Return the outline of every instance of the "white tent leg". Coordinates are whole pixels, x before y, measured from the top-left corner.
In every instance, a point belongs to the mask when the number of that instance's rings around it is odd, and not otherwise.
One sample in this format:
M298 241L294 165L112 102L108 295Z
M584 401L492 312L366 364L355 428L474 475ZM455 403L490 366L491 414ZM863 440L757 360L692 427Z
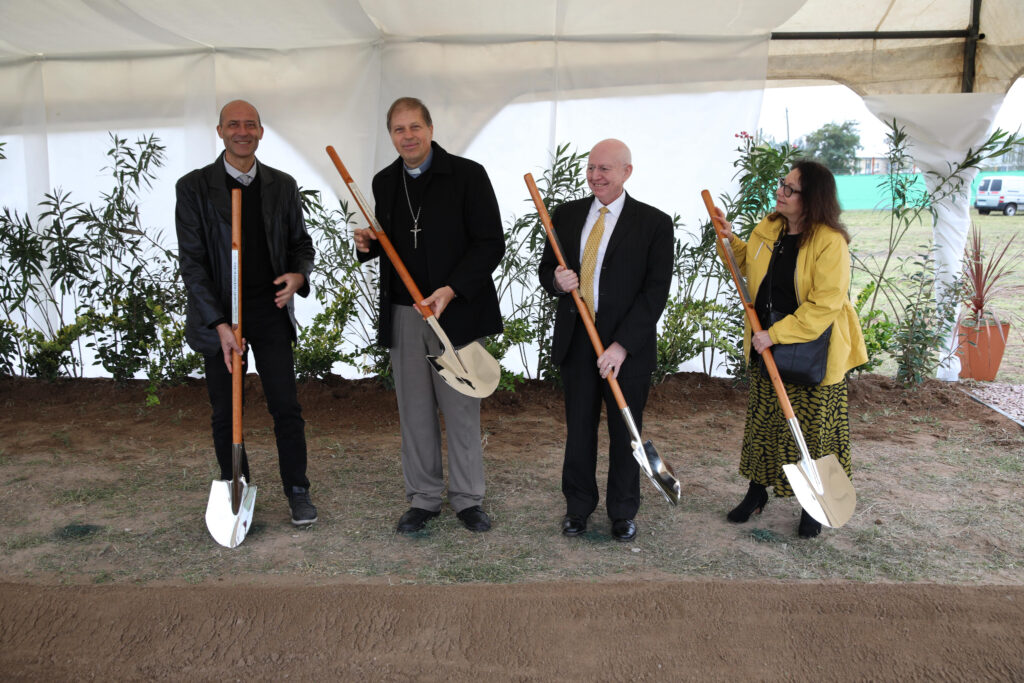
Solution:
M884 122L896 121L906 131L912 142L911 152L918 167L926 173L926 181L929 191L935 190L936 180L926 172L947 176L951 165L963 160L968 149L980 145L989 135L995 116L1003 102L1003 95L988 93L871 96L863 99L869 110ZM972 169L963 172L964 194L949 196L936 204L933 231L936 248L936 285L937 295L954 281L960 272L970 221L969 186L978 171ZM960 369L959 359L950 353L950 357L938 369L937 378L947 381L957 381ZM956 349L957 340L955 326L947 331L946 348L951 352Z

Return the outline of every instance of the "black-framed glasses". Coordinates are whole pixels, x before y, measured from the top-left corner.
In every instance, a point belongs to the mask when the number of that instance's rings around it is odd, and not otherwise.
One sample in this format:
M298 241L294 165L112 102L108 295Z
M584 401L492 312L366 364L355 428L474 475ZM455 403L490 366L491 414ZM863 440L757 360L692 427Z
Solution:
M786 183L784 179L779 179L779 188L782 192L785 197L787 198L791 197L794 193L800 194L802 190L799 190Z

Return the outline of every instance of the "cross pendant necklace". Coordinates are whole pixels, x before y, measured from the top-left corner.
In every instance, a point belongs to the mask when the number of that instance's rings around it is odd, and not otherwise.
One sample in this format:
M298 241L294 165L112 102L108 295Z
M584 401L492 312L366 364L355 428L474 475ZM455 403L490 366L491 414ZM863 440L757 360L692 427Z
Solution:
M422 208L422 201L415 213L413 212L410 195L408 189L405 170L403 168L402 172L403 184L407 201L408 208L413 219L413 228L409 230L413 234L414 240L414 249L418 249L418 233L423 230L418 227L419 218Z

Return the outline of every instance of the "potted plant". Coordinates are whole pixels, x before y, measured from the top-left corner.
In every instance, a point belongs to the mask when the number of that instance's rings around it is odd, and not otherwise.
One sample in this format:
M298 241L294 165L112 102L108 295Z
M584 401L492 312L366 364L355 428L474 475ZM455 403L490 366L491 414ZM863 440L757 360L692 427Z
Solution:
M980 231L977 226L972 224L963 264L963 311L959 320L959 344L957 352L961 362L960 377L993 382L1000 365L1010 327L1009 321L1001 318L991 304L1004 291L1006 278L1013 273L1024 255L1020 248L1012 248L1016 235L1012 236L1001 245L997 245L986 258Z

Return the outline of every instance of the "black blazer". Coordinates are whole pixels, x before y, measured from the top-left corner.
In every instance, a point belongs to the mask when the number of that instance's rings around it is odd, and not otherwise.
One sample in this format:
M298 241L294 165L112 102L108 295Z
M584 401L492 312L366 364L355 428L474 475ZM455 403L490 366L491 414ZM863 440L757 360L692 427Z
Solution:
M188 173L177 182L175 219L181 272L187 291L186 340L191 348L206 356L221 350L218 334L209 326L221 319L231 320L231 200L222 153L212 164ZM260 163L256 176L260 182L262 209L271 263L275 278L287 272L302 273L306 283L295 293L306 297L310 291L309 278L314 262L315 249L305 227L297 185L290 175ZM295 323L293 298L288 305L294 338Z
M457 295L437 319L453 344L462 345L481 337L501 333L503 327L498 298L492 275L504 255L505 243L497 201L485 169L478 163L448 153L436 143L432 142L433 155L429 180L423 196L421 227L429 239L425 240L430 282L415 282L425 298L444 285L451 286ZM376 215L384 230L390 236L395 195L402 190L403 161L400 157L375 176L372 183ZM372 242L369 253L356 252L360 261L381 257L380 292L379 344L385 348L391 348L391 263L377 242Z
M597 330L605 347L616 341L627 350L630 363L625 363L619 374L652 373L656 363L656 327L667 300L672 277L673 229L671 218L660 210L635 200L627 194L621 215L616 224L601 266L599 289L599 311L596 321ZM548 292L559 296L552 347L552 360L557 364L563 364L576 324L583 325L572 296L559 294L554 287L554 270L558 264L550 244L546 242L539 268L540 283ZM581 233L594 198L591 196L557 206L551 218L568 267L579 274Z

